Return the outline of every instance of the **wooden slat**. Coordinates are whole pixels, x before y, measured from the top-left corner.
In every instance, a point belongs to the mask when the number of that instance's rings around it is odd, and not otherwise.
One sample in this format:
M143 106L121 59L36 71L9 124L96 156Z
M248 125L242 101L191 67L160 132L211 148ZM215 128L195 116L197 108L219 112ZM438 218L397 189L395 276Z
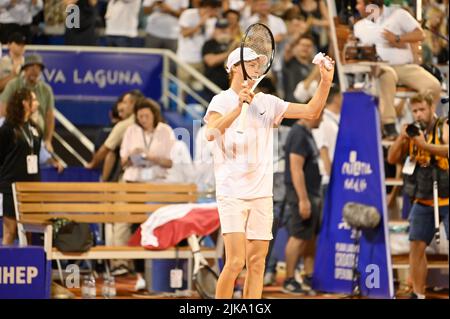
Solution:
M28 214L24 216L26 221L30 219L37 223L40 221L45 222L53 218L65 218L76 222L85 223L116 223L120 222L127 223L141 223L145 222L148 218L148 214L122 214L120 215L116 214L112 215L102 214L81 214L77 213L75 214Z
M136 212L152 212L161 207L166 205L164 204L123 204L119 203L115 204L68 204L64 203L58 204L50 204L32 203L30 204L24 203L19 205L19 211L24 214L29 213L47 213L51 212L72 213L91 213Z
M22 219L19 221L23 224L38 225L46 225L52 223L50 222L45 220L31 219Z
M157 194L153 193L145 194L110 193L64 193L66 194L56 193L34 192L32 193L19 193L18 196L19 201L23 203L36 202L43 202L72 203L79 202L83 203L94 202L132 202L136 203L140 202L144 203L149 202L172 203L178 203L195 202L197 199L197 195L193 194Z
M195 193L196 191L196 184L167 184L145 183L108 183L86 182L68 183L62 182L58 183L50 182L17 182L15 184L18 192L64 192L62 193L71 192L109 192L113 191L118 192L153 192L162 193L166 192L173 193L179 192L184 193L188 192Z

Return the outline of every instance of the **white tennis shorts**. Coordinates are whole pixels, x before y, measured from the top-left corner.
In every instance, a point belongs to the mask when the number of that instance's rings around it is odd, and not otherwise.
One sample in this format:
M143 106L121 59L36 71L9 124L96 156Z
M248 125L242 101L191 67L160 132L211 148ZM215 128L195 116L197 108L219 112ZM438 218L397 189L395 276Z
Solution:
M273 197L265 197L245 200L228 197L218 196L217 201L222 234L239 232L237 233L245 233L248 240L270 240L274 237L272 235L273 213Z

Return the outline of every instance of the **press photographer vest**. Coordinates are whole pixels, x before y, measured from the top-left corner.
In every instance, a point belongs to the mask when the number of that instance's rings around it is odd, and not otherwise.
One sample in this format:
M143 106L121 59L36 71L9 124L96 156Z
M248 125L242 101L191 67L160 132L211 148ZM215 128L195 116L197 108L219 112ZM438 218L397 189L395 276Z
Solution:
M433 156L428 152L418 148L411 140L409 147L409 158L417 163L414 171L412 175L403 174L404 182L404 192L413 199L426 205L432 205L433 195L433 170L436 170L438 185L439 205L448 205L449 189L449 163L447 157ZM438 118L433 127L432 134L429 134L426 139L429 144L439 145L443 144L443 128L446 118Z

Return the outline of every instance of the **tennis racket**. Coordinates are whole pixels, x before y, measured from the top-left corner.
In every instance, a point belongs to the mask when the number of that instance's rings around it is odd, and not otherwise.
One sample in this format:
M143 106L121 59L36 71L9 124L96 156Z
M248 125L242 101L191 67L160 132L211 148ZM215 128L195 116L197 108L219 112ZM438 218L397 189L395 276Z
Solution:
M204 299L214 299L215 297L216 287L218 279L218 274L211 268L210 268L205 258L201 253L198 239L196 235L191 235L187 240L191 248L193 255L194 259L193 276L192 278L196 289L200 296Z
M245 84L249 80L255 80L254 84L251 89L252 93L257 86L269 71L272 65L275 54L275 41L272 33L266 25L259 23L255 23L248 27L242 40L241 39L240 54L240 62ZM253 50L259 57L259 63L258 72L253 72L251 73L246 70L244 55L244 51L249 49ZM240 133L244 132L246 125L246 117L249 104L246 101L242 106L241 112L238 121L238 125L237 132Z

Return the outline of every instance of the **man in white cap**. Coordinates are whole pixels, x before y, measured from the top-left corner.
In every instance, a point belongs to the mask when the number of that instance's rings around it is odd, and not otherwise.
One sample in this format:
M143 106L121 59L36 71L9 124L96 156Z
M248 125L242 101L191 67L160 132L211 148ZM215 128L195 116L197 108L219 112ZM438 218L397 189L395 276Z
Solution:
M254 80L245 82L240 64L240 47L229 54L226 66L231 81L230 88L214 96L204 118L208 128L206 133L208 141L214 141L214 167L216 183L216 195L222 232L225 244L226 258L225 266L219 278L216 290L216 298L232 298L235 280L245 265L247 272L243 294L243 298L261 298L266 255L272 235L273 209L273 127L279 124L283 118L300 119L315 119L320 117L332 84L334 65L329 56L324 60L330 64L329 70L322 63L320 67L321 81L315 94L308 104L289 103L269 94L259 93L255 95L251 90ZM252 78L261 75L261 63L266 64L265 58L249 48L245 48L243 56L246 71ZM238 119L244 102L249 103L246 122L247 126L243 134L237 133Z

